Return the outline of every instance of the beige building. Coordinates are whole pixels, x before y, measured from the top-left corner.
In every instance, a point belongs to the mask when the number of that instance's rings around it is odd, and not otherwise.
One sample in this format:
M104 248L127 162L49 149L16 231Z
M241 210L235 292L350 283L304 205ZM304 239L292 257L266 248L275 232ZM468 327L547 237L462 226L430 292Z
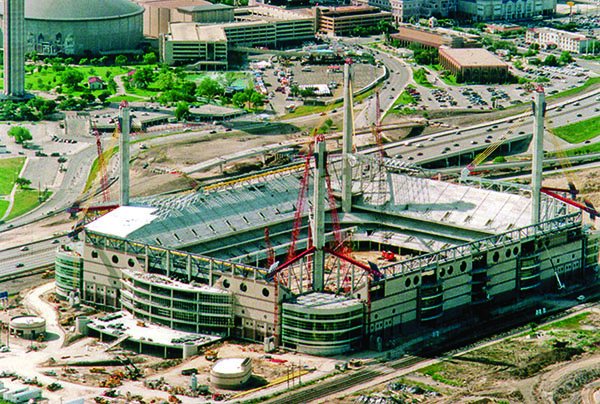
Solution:
M169 33L160 37L159 50L161 61L168 64L187 63L195 63L202 70L215 70L227 68L227 52L236 47L265 47L274 48L284 44L313 40L315 33L315 21L312 16L271 6L259 6L235 9L235 22L215 24L202 24L194 22L171 24Z
M188 22L211 23L225 22L234 20L233 7L222 4L213 4L204 0L137 0L137 3L143 6L145 10L143 24L145 36L156 38L169 32L169 24L179 22Z
M423 47L437 48L444 46L455 48L460 48L473 47L479 45L476 36L442 28L429 28L407 24L401 24L398 28L398 32L390 35L390 40L398 42L400 46L407 47L412 43L416 43Z
M159 49L161 61L170 65L181 63L191 63L196 62L200 63L201 70L227 70L227 38L222 27L204 26L193 23L180 23L171 25L171 34L168 36L162 35L159 45Z
M594 53L594 45L595 39L581 34L549 28L544 27L540 28L533 28L526 31L525 36L525 42L529 44L536 43L542 48L540 49L557 48L563 51L567 51L575 53L584 54L591 52Z
M318 31L329 36L350 36L356 27L369 27L377 25L381 21L392 21L392 15L390 12L382 11L379 8L370 6L348 6L344 7L331 8L317 7L316 9L317 23Z
M488 82L502 82L506 80L508 76L508 64L503 61L487 50L480 48L466 48L456 49L445 47L439 47L439 61L440 65L457 77L457 81L462 82L467 81L471 81L483 83Z

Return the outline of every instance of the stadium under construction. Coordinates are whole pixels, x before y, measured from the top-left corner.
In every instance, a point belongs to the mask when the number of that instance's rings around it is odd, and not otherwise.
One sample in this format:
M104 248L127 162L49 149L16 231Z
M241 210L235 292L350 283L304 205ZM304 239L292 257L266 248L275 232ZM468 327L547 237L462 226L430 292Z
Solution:
M125 310L140 320L192 333L221 335L256 341L316 355L333 355L353 350L436 345L476 330L491 330L532 319L539 314L561 309L560 298L570 298L596 282L600 238L597 231L582 222L582 209L573 208L564 197L555 198L541 188L541 134L543 130L543 107L535 110L533 175L531 186L471 178L459 183L428 179L419 170L400 165L380 155L368 156L355 153L352 142L350 67L346 65L343 150L339 156L327 156L325 139L316 137L313 157L307 157L305 165L260 175L190 193L121 201L121 206L86 225L79 242L59 248L56 265L56 293L64 299L77 292L84 303L106 310ZM538 106L544 103L543 93L536 93Z

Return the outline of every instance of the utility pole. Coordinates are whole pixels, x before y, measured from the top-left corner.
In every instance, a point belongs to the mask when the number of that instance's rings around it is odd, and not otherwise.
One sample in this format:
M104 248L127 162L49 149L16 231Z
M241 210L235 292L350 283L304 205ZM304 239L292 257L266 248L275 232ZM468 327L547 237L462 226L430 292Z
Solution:
M543 157L543 145L544 119L546 106L544 90L541 86L536 89L533 107L534 122L533 133L533 145L532 168L532 197L531 220L532 224L538 224L540 221L541 189L542 181Z

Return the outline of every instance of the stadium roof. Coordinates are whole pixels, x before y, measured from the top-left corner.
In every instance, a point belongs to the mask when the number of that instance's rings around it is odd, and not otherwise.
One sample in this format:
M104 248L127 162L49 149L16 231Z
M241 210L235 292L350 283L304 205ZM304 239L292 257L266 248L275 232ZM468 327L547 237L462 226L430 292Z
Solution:
M140 5L128 0L25 0L25 19L55 20L80 20L118 18L126 17L144 13L144 8ZM1 1L2 5L0 12L3 12L3 5L4 1Z
M200 192L164 197L137 199L136 205L151 207L131 215L126 227L113 224L123 219L122 207L87 225L87 230L129 239L136 242L187 251L223 259L253 263L265 257L264 229L269 227L272 245L279 254L286 250L290 243L302 173L295 171L291 173L253 179L251 183L240 184L208 193ZM355 202L351 213L339 213L341 228L352 229L356 240L379 242L425 253L465 244L480 239L530 225L531 199L523 195L422 178L402 173L391 173L382 194L376 181L370 180L368 174L363 179L362 190L359 180L354 183ZM297 249L305 247L308 236L306 216L301 226ZM339 181L334 174L331 182L334 192L339 192ZM312 206L312 191L309 187L305 207ZM331 218L326 215L329 224L325 231L331 234Z

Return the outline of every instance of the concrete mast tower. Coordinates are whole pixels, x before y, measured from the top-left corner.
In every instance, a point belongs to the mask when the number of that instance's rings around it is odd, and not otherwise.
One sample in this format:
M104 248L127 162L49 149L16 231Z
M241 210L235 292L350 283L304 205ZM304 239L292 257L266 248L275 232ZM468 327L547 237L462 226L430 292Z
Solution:
M130 113L129 104L125 101L123 101L120 106L120 118L121 130L119 154L120 162L120 206L127 206L129 203L129 189L130 185L129 174L130 146Z
M532 180L531 184L532 190L532 214L531 218L532 224L536 224L540 222L541 218L540 212L541 202L542 171L543 167L543 145L544 119L546 107L545 96L543 87L538 87L535 93L535 97L533 105L534 120L533 135Z
M25 32L24 25L25 21L24 14L24 0L4 0L3 38L4 60L4 84L3 95L7 98L23 98L25 94L24 76L25 56Z
M326 150L326 144L322 135L318 135L315 141L315 151L314 155L315 159L313 213L313 227L312 231L315 249L313 267L313 291L320 292L324 290L324 259L325 233L325 208L324 204L325 196L326 164L327 155Z
M352 207L352 168L350 164L350 157L353 152L353 130L352 97L352 90L351 86L352 78L352 59L347 59L344 69L344 106L343 129L343 155L342 200L342 208L343 212L350 212Z

